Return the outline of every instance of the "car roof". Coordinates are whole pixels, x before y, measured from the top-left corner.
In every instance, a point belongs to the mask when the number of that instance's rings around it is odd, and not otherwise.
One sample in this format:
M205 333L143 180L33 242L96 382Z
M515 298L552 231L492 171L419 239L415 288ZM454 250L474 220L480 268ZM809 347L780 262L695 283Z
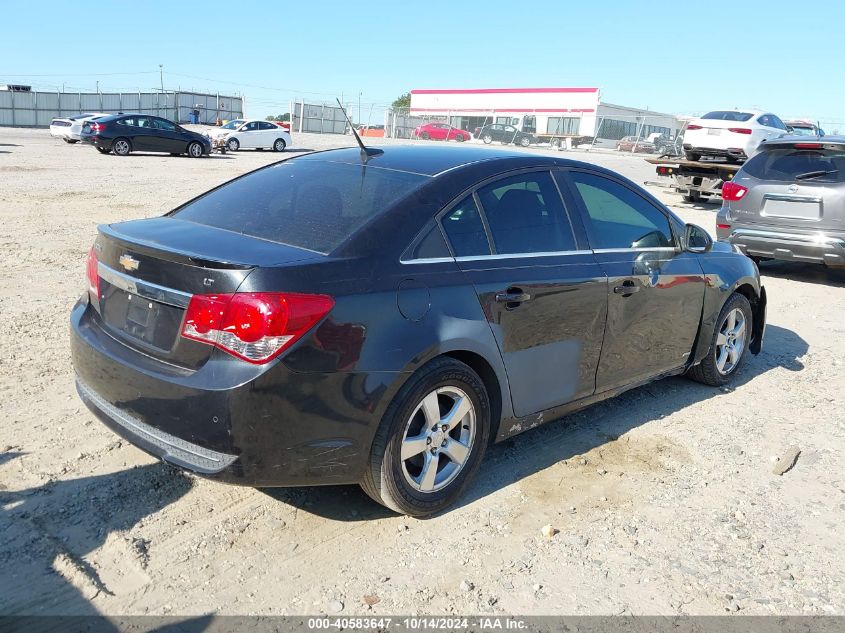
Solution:
M464 145L448 146L431 144L426 146L414 145L380 146L383 153L370 157L366 165L428 176L436 176L457 168L480 163L493 163L497 161L508 162L508 169L541 166L579 166L602 172L609 171L594 164L524 152ZM362 160L361 151L356 147L320 151L300 156L294 160L317 160L360 165Z
M832 136L806 135L784 135L761 143L761 147L772 147L776 145L787 145L795 143L820 143L823 145L845 145L845 136L841 135Z

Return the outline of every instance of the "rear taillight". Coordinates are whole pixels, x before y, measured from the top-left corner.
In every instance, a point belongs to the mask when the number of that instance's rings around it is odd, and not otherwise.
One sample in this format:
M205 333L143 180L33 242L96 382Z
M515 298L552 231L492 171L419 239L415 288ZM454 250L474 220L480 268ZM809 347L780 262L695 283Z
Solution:
M98 299L99 295L99 284L98 261L95 249L93 246L88 253L86 269L88 284L88 290L93 299Z
M725 224L717 223L716 225L717 229L730 229L731 227L731 225L729 224Z
M728 128L728 131L735 133L750 135L752 132L752 130L748 128Z
M722 199L728 201L737 201L743 198L748 190L747 188L734 182L729 181L723 183L722 190Z
M236 293L215 295L193 295L189 303L182 330L183 337L213 345L239 358L255 364L262 364L268 362L289 347L327 314L335 304L330 296L292 293Z
M104 124L93 122L90 126L91 131L96 134L101 132L105 130L105 124Z
M702 126L693 124L689 125L688 125L686 129L689 130L698 130L702 129Z

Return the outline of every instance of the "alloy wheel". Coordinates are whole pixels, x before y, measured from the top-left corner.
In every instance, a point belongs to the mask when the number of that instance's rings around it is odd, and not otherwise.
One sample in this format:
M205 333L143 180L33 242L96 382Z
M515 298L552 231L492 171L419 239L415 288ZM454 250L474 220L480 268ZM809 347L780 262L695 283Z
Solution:
M419 492L430 493L443 489L456 478L463 468L473 448L476 434L476 412L471 399L462 389L451 386L437 388L425 396L408 419L402 439L400 460L403 474L407 483Z
M733 308L726 316L720 326L716 341L716 367L723 376L732 372L737 366L745 350L745 343L747 335L747 327L745 314L738 308Z
M130 149L128 141L121 139L114 144L114 153L121 156L129 154Z

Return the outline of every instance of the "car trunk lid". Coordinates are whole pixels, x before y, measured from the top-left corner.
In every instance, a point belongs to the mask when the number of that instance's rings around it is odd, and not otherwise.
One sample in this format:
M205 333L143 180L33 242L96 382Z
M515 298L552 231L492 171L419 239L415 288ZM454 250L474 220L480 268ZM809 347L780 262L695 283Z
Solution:
M191 369L198 369L211 356L212 346L180 337L185 311L192 295L235 293L254 268L283 264L323 257L313 252L190 222L164 217L101 227L94 249L99 279L99 291L95 305L101 327L116 339L159 360Z

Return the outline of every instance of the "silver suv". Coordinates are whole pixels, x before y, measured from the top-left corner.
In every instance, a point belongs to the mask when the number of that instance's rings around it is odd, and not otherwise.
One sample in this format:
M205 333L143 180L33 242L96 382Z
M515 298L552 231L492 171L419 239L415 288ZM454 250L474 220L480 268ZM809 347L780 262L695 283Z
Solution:
M786 136L760 144L759 153L747 161L731 180L723 184L723 205L717 216L717 238L733 244L754 260L774 259L818 263L834 266L845 266L845 137L808 136Z

